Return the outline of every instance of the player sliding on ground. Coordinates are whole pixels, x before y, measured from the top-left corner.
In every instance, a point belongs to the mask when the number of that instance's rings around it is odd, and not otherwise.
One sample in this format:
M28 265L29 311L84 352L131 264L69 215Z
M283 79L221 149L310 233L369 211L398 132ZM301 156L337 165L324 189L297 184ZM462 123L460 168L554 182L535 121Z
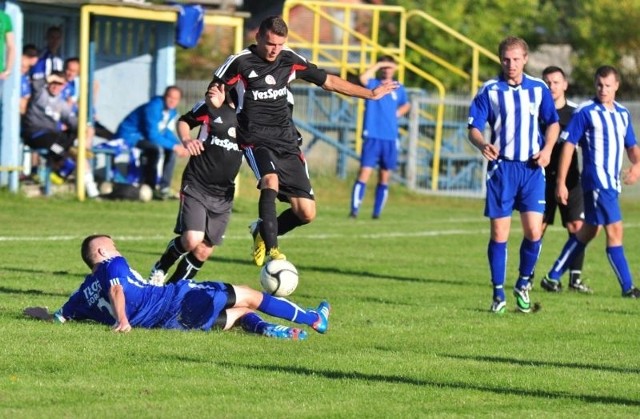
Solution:
M283 298L277 298L250 288L221 282L197 282L182 280L162 286L151 285L129 266L128 262L118 251L112 239L106 235L92 235L84 239L81 248L82 259L92 271L64 305L54 313L49 313L47 307L29 307L24 310L25 315L43 320L63 323L69 320L90 320L112 326L114 332L129 332L132 327L178 329L199 329L207 331L213 328L229 329L239 323L246 331L280 339L303 340L308 337L305 330L269 323L263 320L254 312L256 310L269 315L311 327L319 333L327 333L330 304L323 300L316 309L304 309Z

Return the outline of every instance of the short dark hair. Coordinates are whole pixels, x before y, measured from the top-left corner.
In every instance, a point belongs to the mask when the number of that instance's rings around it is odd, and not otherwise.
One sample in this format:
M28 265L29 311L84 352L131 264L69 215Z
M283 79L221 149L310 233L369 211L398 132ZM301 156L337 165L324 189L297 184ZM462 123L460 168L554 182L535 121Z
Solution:
M556 66L548 66L542 71L542 75L543 77L553 73L559 73L563 76L562 77L566 79L566 76L564 72L560 67Z
M38 57L39 53L38 52L38 48L33 44L25 44L22 50L22 54L29 57Z
M596 71L594 76L594 80L600 77L602 78L607 77L612 74L613 74L619 83L620 79L619 73L616 68L610 65L604 65L599 67Z
M276 15L265 18L261 23L258 30L258 34L263 37L268 31L272 32L277 35L285 37L288 36L288 28L286 23L279 15Z
M89 268L92 270L95 264L92 258L91 249L91 243L96 239L101 238L105 238L112 239L109 235L100 234L91 235L86 237L82 242L81 247L81 255L82 259Z

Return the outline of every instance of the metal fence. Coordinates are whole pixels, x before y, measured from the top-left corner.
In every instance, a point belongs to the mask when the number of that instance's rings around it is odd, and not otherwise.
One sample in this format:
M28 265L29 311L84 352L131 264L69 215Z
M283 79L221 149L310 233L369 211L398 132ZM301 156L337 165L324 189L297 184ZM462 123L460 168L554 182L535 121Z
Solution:
M470 102L469 96L447 97L444 101L444 119L441 144L435 144L435 121L436 107L442 102L436 97L431 97L423 91L408 89L412 104L412 109L408 117L401 120L399 168L394 175L394 181L401 183L413 190L423 193L470 197L485 197L486 161L467 139L467 119ZM325 91L315 86L293 83L292 90L295 98L294 119L304 138L303 150L307 158L312 160L314 170L334 170L338 177L345 178L350 170L355 171L358 165L358 155L355 150L356 134L357 101ZM183 89L184 95L181 110L186 111L196 102L202 99L209 80L178 80L177 84ZM640 101L623 103L630 111L634 119L634 127L640 127ZM585 98L572 98L575 103L583 102Z

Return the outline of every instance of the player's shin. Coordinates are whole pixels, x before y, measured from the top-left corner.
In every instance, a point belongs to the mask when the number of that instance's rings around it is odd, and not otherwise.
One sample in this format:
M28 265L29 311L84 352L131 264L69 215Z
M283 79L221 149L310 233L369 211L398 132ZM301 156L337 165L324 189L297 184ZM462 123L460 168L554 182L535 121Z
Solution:
M312 325L317 321L318 317L316 313L307 311L290 301L284 298L271 296L267 293L263 292L263 298L258 308L259 311L272 316L288 320L300 324Z
M491 275L491 279L494 290L494 299L499 299L504 302L505 298L503 287L506 277L507 242L500 243L490 240L488 247L488 257Z
M278 246L277 237L278 225L276 211L276 202L277 192L272 189L263 189L260 194L259 203L259 217L262 221L260 224L260 233L265 243L267 251Z

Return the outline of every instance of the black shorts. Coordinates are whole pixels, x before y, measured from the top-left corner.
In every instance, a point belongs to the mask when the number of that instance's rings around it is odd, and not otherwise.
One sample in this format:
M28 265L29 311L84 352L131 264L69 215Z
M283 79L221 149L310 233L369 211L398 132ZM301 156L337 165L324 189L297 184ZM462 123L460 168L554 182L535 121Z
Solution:
M45 148L50 150L50 157L55 158L63 157L65 153L73 144L76 136L75 132L60 132L47 131L39 133L30 136L26 135L23 142L32 149Z
M226 287L227 298L227 302L225 305L224 310L222 310L216 319L213 325L212 329L222 329L226 326L227 320L227 314L226 310L231 308L235 306L236 302L236 296L234 288L231 284L225 283Z
M180 198L180 206L174 231L178 235L190 230L205 233L205 240L211 245L220 245L223 240L224 234L228 224L232 210L233 200L229 198L205 195L187 185L183 185Z
M314 199L313 191L311 185L309 177L307 164L302 151L297 148L295 152L289 151L281 151L277 152L266 147L256 145L243 150L247 162L251 168L258 181L265 175L272 173L278 174L279 186L279 191L278 198L283 201L288 201L290 197Z
M584 211L583 192L580 182L577 182L575 186L569 190L568 204L566 205L559 204L556 199L555 191L555 187L551 187L551 183L546 190L546 202L545 211L543 217L543 222L548 225L553 225L555 218L556 208L559 208L561 217L562 224L565 228L568 222L579 221L584 220ZM555 185L555 181L553 181L553 185Z

